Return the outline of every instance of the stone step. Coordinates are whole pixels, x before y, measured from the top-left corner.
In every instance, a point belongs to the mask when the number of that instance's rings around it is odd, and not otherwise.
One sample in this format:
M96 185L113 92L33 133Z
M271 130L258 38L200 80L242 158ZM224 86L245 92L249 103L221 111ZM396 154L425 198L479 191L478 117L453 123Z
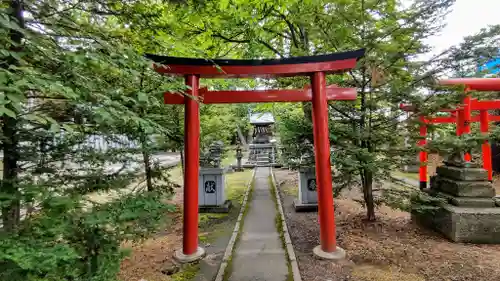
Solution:
M488 173L486 170L479 168L472 168L456 167L443 165L436 168L436 174L453 180L464 181L488 181Z
M432 186L432 188L458 197L487 197L491 198L495 196L495 191L493 188L491 183L487 181L467 181L453 180L448 178L440 177L436 177Z
M486 208L490 208L495 207L495 200L492 198L475 198L459 197L455 197L450 200L451 204L456 206L463 207L473 207Z

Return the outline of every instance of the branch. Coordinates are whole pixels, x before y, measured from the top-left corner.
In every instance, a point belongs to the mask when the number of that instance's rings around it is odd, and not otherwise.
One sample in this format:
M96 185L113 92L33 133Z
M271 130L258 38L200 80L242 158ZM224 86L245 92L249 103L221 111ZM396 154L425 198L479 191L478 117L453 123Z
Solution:
M81 4L83 0L78 0L78 1L66 8L59 11L55 8L53 7L49 7L55 11L53 13L45 14L41 13L37 13L32 9L27 8L27 10L41 18L46 18L54 16L68 11L74 9Z
M219 38L224 40L228 42L237 43L250 43L250 40L248 39L236 39L227 37L221 34L213 34L212 37Z
M260 39L257 41L262 44L272 51L276 54L281 58L284 58L284 55L276 49L273 47L268 43Z
M286 16L278 11L276 11L279 17L283 19L287 25L291 33L291 37L292 41L296 48L299 48L298 40L297 40L295 27L294 27L293 23L292 23L288 20Z
M236 39L227 37L221 34L213 34L212 37L214 37L222 39L228 42L237 43L249 43L252 41L249 39ZM279 51L273 47L268 43L260 39L257 40L257 41L269 49L282 58L284 58L284 55Z
M333 36L330 36L326 30L328 30L324 27L320 28L320 29L326 37L326 38L330 38L330 43L336 52L339 52L338 43L333 40L335 40ZM359 88L363 87L362 86L360 82L354 75L353 71L351 70L348 71L356 84L357 87Z
M264 27L263 26L263 30L273 34L287 39L292 40L292 37L289 36L276 31L270 28Z
M353 120L353 118L346 113L334 106L335 105L329 104L330 107L334 110L347 118L351 120Z
M227 51L221 54L218 54L214 57L217 58L224 58L235 49L237 45L232 45ZM222 51L220 48L219 51Z

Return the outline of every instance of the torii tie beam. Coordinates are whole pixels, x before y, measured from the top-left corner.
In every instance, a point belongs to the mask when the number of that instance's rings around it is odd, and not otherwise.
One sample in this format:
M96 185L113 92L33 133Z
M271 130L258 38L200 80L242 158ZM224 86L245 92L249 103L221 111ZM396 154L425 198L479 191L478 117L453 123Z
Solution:
M313 123L317 186L320 230L320 245L314 248L312 252L323 258L337 259L345 257L345 252L337 246L336 240L331 171L330 146L328 124L328 100L352 100L356 98L354 89L326 86L326 74L342 73L355 67L358 59L364 55L364 49L359 50L316 56L310 56L280 59L248 60L211 60L153 55L146 56L155 62L154 67L157 72L169 75L185 76L186 85L190 87L186 97L166 93L165 102L171 104L185 104L185 146L184 198L183 245L182 250L176 252L177 259L182 262L195 261L203 256L204 251L198 244L198 199L199 145L199 101L204 103L285 102L313 101ZM311 89L248 91L209 91L205 89L199 89L199 78L241 78L256 77L271 78L292 76L308 76L311 80Z

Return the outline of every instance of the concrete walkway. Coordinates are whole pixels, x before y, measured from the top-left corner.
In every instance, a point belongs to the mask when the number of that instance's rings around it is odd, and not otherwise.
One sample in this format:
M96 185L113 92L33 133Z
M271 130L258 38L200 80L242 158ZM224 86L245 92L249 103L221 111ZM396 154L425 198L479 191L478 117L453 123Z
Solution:
M232 268L229 279L231 281L284 281L287 279L288 269L285 251L282 246L282 242L276 226L275 220L277 213L276 206L272 196L269 180L270 173L268 167L258 167L255 176L255 181L253 193L250 199L248 212L244 220L244 224L239 243L237 244L232 262Z

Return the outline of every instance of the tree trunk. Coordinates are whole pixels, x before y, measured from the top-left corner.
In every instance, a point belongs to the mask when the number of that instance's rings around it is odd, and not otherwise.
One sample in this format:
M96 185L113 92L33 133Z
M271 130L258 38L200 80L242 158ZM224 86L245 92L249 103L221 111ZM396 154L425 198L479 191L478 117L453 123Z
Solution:
M7 231L13 231L16 227L20 220L20 203L17 184L18 172L18 150L17 152L18 141L16 129L17 125L17 121L15 118L4 116L3 121L3 134L4 138L3 147L4 154L3 165L3 179L0 188L0 192L5 194L9 197L6 203L2 209L2 217L4 229Z
M150 159L150 153L148 149L147 140L147 136L143 133L142 133L140 138L141 142L142 152L144 165L145 167L145 172L147 188L148 191L153 191L152 178L152 173Z
M238 138L240 139L240 143L246 148L247 146L247 142L242 132L240 127L238 126L237 125L237 130Z
M376 220L375 211L375 207L373 195L373 174L371 171L364 169L364 173L363 190L364 199L367 213L366 221L374 221Z
M7 195L7 202L1 202L3 206L1 210L4 230L9 232L15 230L20 220L20 204L19 193L17 184L18 176L18 162L19 158L18 151L18 143L19 143L17 131L18 122L16 118L10 117L4 114L3 119L2 133L4 138L2 143L4 155L3 164L3 178L0 187L0 193ZM12 0L10 3L11 15L11 19L16 20L20 28L24 28L23 11L23 5L22 0ZM15 44L10 50L18 52L22 50L21 49L22 34L20 32L10 29L10 39ZM18 64L16 59L12 58L8 63L9 66ZM17 110L9 104L4 106L16 113Z
M360 172L362 180L362 185L363 193L365 204L367 210L367 214L366 221L376 221L375 208L373 196L373 172L366 168L366 160L362 159L364 160L360 160L362 167ZM359 143L361 148L367 149L369 153L373 153L373 149L370 140L371 136L369 135L367 140L363 139L362 133L366 130L366 123L368 120L369 124L367 125L371 125L371 114L366 118L368 107L366 101L367 96L366 89L366 68L362 67L363 76L360 94L361 98L361 108L360 129L359 134L361 138ZM371 134L371 127L369 127L368 133Z

